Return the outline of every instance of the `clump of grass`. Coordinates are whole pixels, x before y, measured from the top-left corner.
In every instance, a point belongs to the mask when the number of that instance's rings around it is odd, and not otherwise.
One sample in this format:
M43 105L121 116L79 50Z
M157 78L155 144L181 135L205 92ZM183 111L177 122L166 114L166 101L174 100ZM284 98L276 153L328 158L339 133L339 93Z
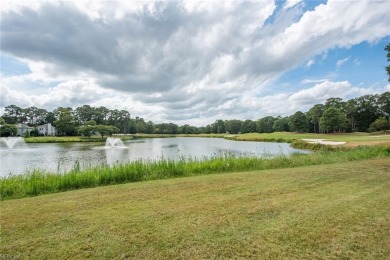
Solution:
M298 149L317 150L329 151L338 149L340 148L333 147L329 145L325 145L317 143L309 143L302 140L296 139L298 140L292 140L291 142L291 146L294 148Z
M270 158L247 157L240 157L229 155L218 156L211 158L192 158L176 160L163 159L152 161L139 160L124 164L119 164L112 166L103 166L86 169L82 169L77 162L72 170L64 174L53 173L37 170L21 175L16 175L0 178L0 194L2 200L6 199L27 197L50 193L100 186L123 183L172 178L216 173L287 168L314 165L327 164L384 157L390 157L390 147L359 147L352 149L338 149L330 151L323 150L310 154L294 154L290 156L282 155Z

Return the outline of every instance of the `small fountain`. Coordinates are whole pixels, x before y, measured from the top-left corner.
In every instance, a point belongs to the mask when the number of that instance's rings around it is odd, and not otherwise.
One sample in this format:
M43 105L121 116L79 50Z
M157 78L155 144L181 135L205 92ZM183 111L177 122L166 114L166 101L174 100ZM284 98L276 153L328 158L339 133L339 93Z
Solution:
M106 140L105 147L108 148L116 148L114 147L120 148L124 148L125 146L122 141L122 140L118 138L108 137Z
M5 146L8 149L12 149L25 148L26 146L26 144L23 138L21 137L1 137L0 140L0 146L3 147Z

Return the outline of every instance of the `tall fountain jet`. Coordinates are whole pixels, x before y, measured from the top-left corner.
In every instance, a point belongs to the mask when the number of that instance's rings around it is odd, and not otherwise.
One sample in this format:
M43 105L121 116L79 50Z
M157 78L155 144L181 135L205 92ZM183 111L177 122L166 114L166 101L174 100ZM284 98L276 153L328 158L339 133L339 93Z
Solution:
M0 146L5 148L8 149L13 149L24 148L26 147L26 143L22 137L1 137L0 140Z
M108 137L106 141L105 146L107 148L124 147L125 147L125 146L122 141L122 140L118 138Z

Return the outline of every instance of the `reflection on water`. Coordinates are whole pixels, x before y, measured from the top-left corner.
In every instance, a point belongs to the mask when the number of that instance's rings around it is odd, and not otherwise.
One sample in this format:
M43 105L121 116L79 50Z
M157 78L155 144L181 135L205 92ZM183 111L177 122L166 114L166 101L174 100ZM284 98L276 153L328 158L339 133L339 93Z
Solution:
M106 161L108 165L111 165L119 163L127 162L129 157L129 149L117 149L113 148L115 149L105 149Z
M128 141L121 146L107 147L103 144L97 143L73 143L43 144L28 144L27 148L10 150L0 148L0 159L1 167L0 176L6 176L9 174L18 174L36 169L41 169L56 173L62 173L71 170L77 161L82 169L83 168L105 165L111 165L119 163L124 163L141 159L146 160L155 160L163 158L176 160L183 158L201 159L207 157L229 155L239 156L243 155L250 156L273 156L279 154L289 154L303 151L291 148L289 144L279 143L245 142L240 142L216 138L156 138Z

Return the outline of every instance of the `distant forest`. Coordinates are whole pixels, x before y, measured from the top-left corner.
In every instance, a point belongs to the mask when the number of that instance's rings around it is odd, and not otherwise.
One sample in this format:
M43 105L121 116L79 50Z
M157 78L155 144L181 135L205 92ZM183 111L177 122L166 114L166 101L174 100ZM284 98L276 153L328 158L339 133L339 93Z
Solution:
M69 107L59 107L50 112L41 108L33 107L21 108L15 105L5 106L5 112L0 119L0 135L5 136L14 135L16 131L15 124L22 123L32 127L49 123L55 126L59 135L85 135L89 136L96 133L116 134L114 133L129 134L143 133L150 134L175 134L228 133L232 134L256 132L263 133L269 133L277 131L321 133L350 132L372 132L390 129L390 92L385 92L379 95L366 95L345 101L340 98L328 98L324 104L316 104L307 112L298 111L291 116L283 117L266 116L257 120L217 120L213 123L206 126L198 127L186 124L181 126L173 123L163 123L157 124L139 117L132 117L129 111L116 109L112 110L105 107L94 107L86 105L73 109Z

